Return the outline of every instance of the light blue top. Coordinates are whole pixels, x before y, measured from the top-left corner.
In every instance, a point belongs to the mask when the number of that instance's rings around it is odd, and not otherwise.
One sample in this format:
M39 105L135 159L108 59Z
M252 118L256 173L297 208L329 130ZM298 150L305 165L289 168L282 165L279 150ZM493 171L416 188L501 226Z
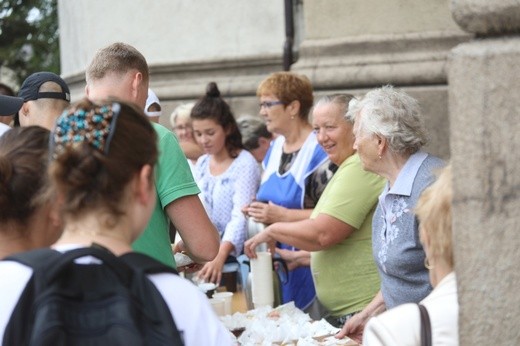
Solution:
M419 239L419 225L413 210L422 191L435 180L435 171L444 165L443 160L423 152L417 152L410 157L400 172L393 186L389 188L388 181L379 198L379 202L373 220L373 255L378 268L381 279L381 289L387 309L409 302L417 303L429 294L432 288L429 282L428 272L424 265L425 254Z

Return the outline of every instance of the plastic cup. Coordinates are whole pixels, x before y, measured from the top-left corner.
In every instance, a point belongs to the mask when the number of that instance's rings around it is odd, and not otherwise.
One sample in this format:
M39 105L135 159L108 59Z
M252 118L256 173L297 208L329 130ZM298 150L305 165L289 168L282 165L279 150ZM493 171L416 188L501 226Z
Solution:
M225 303L224 299L220 298L210 298L209 301L213 309L217 315L218 316L224 316L225 314Z
M222 299L224 302L224 311L225 315L231 315L232 311L232 302L233 292L217 292L213 294L213 298L216 299Z

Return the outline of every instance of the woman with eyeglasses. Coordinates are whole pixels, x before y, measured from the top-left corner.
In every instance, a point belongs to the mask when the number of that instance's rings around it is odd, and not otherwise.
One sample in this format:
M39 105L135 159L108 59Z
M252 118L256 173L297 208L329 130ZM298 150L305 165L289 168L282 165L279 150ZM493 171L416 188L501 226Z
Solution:
M277 135L265 157L262 165L264 169L260 187L255 201L243 210L257 222L268 224L283 221L299 221L309 218L312 211L332 174L330 163L326 153L319 144L308 118L310 109L313 105L313 91L311 83L307 77L290 72L278 72L272 74L262 81L257 90L257 96L260 101L260 113L265 119L268 131ZM279 243L277 252L287 263L290 270L282 287L282 303L293 301L297 307L305 311L314 313L316 295L309 265L309 253L287 244Z
M175 134L184 153L188 159L192 173L197 160L203 153L202 149L195 140L190 115L192 109L195 103L188 103L177 106L171 114L170 119L170 123Z

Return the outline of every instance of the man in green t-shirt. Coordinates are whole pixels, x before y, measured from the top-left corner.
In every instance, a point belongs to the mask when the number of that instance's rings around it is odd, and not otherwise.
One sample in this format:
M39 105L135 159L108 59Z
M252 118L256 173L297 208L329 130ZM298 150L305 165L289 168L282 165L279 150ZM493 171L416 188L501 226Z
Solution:
M157 195L157 202L149 223L142 235L133 244L134 250L148 255L168 265L176 267L169 237L169 219L174 224L184 242L182 246L195 261L200 263L213 260L218 252L220 241L217 231L209 219L197 194L201 192L194 181L185 156L180 148L176 138L169 130L159 124L153 123L158 138L159 158L155 170L155 183ZM148 65L143 55L132 46L122 43L114 43L98 51L92 60L86 71L86 95L94 101L114 97L126 102L134 103L138 108L144 110L148 93L149 79Z

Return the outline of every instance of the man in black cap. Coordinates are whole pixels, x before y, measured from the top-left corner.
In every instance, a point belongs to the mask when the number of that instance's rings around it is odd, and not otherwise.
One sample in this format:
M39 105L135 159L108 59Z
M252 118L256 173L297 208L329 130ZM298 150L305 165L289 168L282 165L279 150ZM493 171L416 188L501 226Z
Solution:
M30 75L23 83L17 96L23 100L23 104L18 113L18 119L21 126L26 126L37 125L52 130L56 120L66 107L70 105L70 92L68 87L64 80L56 74L49 72L38 72Z
M9 117L16 113L22 107L23 103L23 99L18 97L11 96L5 95L0 95L0 117ZM2 122L0 122L0 136L6 131L10 129L10 127Z
M0 123L2 123L6 125L10 125L12 121L13 120L12 115L17 112L17 110L13 113L8 114L2 111L0 113ZM0 82L0 95L15 96L15 94L12 88L6 84ZM2 104L0 107L4 107ZM3 100L0 104L4 102Z

